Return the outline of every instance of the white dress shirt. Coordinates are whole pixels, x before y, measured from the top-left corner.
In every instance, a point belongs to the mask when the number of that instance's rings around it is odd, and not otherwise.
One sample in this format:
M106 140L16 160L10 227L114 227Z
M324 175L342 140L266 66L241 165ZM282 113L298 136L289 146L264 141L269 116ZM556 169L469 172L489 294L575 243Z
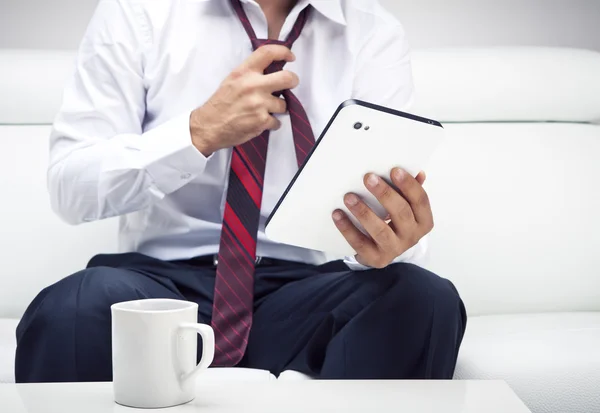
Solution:
M119 251L134 251L165 260L174 260L216 254L219 246L231 150L222 150L206 158L192 144L189 127L190 112L207 101L227 75L252 53L250 41L227 0L100 0L80 47L74 73L68 84L52 132L48 181L53 209L68 223L76 224L120 216ZM401 24L374 0L300 0L285 21L280 38L285 40L302 9L311 4L315 10L293 48L297 60L285 67L299 75L300 85L294 91L305 107L317 138L340 103L351 97L406 111L414 97L408 46ZM264 235L264 222L298 169L288 115L281 117L283 128L271 134L256 255L318 264L332 258L321 253L272 242ZM267 21L259 5L254 0L241 0L259 38L268 38ZM424 240L396 260L415 262L423 255L425 244ZM351 256L346 262L354 269L364 269Z

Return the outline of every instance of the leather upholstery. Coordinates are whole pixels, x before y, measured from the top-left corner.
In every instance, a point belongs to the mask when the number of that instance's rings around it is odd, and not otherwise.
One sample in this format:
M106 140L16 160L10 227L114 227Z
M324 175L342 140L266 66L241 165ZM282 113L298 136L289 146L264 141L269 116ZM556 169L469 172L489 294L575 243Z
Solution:
M600 53L586 50L531 47L497 47L488 49L451 49L415 51L413 57L413 69L415 81L418 86L415 112L445 122L469 122L496 121L521 122L541 121L586 122L600 119Z
M34 50L36 51L9 49L11 50L0 50L0 99L0 124L51 124L61 102L63 87L74 67L75 54L70 51Z
M46 185L46 170L48 162L48 139L51 128L47 125L4 126L0 124L0 190L2 197L0 220L0 246L2 250L3 264L0 280L0 317L20 317L26 307L41 289L67 275L83 269L92 255L103 252L109 253L116 251L117 233L117 220L109 220L75 227L64 224L52 211Z
M427 268L450 279L457 285L471 315L592 310L600 312L600 212L600 193L598 189L600 177L600 125L565 123L475 123L471 124L446 124L446 139L435 155L427 171L427 186L435 216L436 226L431 236Z
M580 122L600 118L600 54L566 49L515 49L443 50L414 53L414 70L419 94L414 112L443 120L448 136L429 166L427 186L437 219L426 267L455 282L471 315L455 378L504 378L535 413L560 412L600 412L600 332L600 256L596 250L600 242L600 197L597 188L600 177L600 126ZM0 381L13 381L14 331L17 319L39 290L65 276L82 268L93 254L115 251L117 221L110 220L73 227L65 225L50 210L45 182L49 126L59 105L63 85L74 58L70 52L0 51L0 192L3 196L0 241L4 259L0 281ZM235 369L212 370L206 379L273 379L269 372ZM309 378L296 372L285 372L279 379L304 380Z
M459 379L504 379L534 413L585 413L600 412L600 313L572 312L537 314L501 315L470 318L455 377Z
M600 120L600 54L592 51L566 48L511 47L501 48L418 50L413 53L413 69L417 92L416 105L412 111L445 122L518 121L548 121L587 122ZM0 50L0 123L27 124L48 124L52 122L61 101L63 86L75 65L75 55L72 51L12 50Z
M0 318L0 383L9 383L14 382L14 358L16 346L15 330L18 322L16 319L8 319Z

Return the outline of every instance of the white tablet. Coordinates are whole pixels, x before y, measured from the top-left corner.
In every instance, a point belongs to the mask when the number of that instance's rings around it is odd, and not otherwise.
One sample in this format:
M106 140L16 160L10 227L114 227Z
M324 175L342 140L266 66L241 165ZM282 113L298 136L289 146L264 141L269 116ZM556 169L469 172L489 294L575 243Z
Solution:
M444 135L444 129L439 122L357 100L350 100L343 103L335 113L303 165L282 196L266 223L266 236L276 242L323 252L336 256L351 256L356 254L341 234L332 220L332 212L337 209L344 210L359 228L363 229L345 207L343 200L345 195L350 192L356 193L383 219L387 214L375 197L364 186L364 176L370 172L377 174L389 182L391 170L395 167L402 167L414 176L426 169L428 161Z

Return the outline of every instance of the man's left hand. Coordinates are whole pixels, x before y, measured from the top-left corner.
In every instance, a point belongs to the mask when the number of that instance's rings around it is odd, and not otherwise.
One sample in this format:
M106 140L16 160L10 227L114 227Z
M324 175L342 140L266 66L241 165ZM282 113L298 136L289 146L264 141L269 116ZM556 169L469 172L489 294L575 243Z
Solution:
M389 213L389 220L383 220L378 216L355 194L346 195L344 202L348 209L361 224L369 236L360 231L341 210L334 211L333 218L337 227L357 253L356 260L363 265L376 268L383 268L389 265L398 257L413 247L426 235L432 230L434 225L433 216L428 196L423 186L426 177L424 172L419 173L416 178L400 168L396 168L390 173L391 181L397 189L391 186L382 178L373 174L366 175L364 181L366 187L378 200Z

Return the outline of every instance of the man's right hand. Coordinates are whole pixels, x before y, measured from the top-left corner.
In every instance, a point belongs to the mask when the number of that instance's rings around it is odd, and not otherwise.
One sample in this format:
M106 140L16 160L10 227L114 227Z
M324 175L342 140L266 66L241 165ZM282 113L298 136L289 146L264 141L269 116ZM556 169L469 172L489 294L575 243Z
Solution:
M258 136L266 130L276 130L282 125L274 115L286 113L286 100L273 96L274 92L296 88L299 83L298 75L286 70L267 75L263 72L272 63L278 61L294 62L295 57L289 48L278 45L267 45L258 49L240 66L225 79L215 93L204 105L193 111L190 117L190 129L193 143L200 152L207 156L221 149L240 145Z

